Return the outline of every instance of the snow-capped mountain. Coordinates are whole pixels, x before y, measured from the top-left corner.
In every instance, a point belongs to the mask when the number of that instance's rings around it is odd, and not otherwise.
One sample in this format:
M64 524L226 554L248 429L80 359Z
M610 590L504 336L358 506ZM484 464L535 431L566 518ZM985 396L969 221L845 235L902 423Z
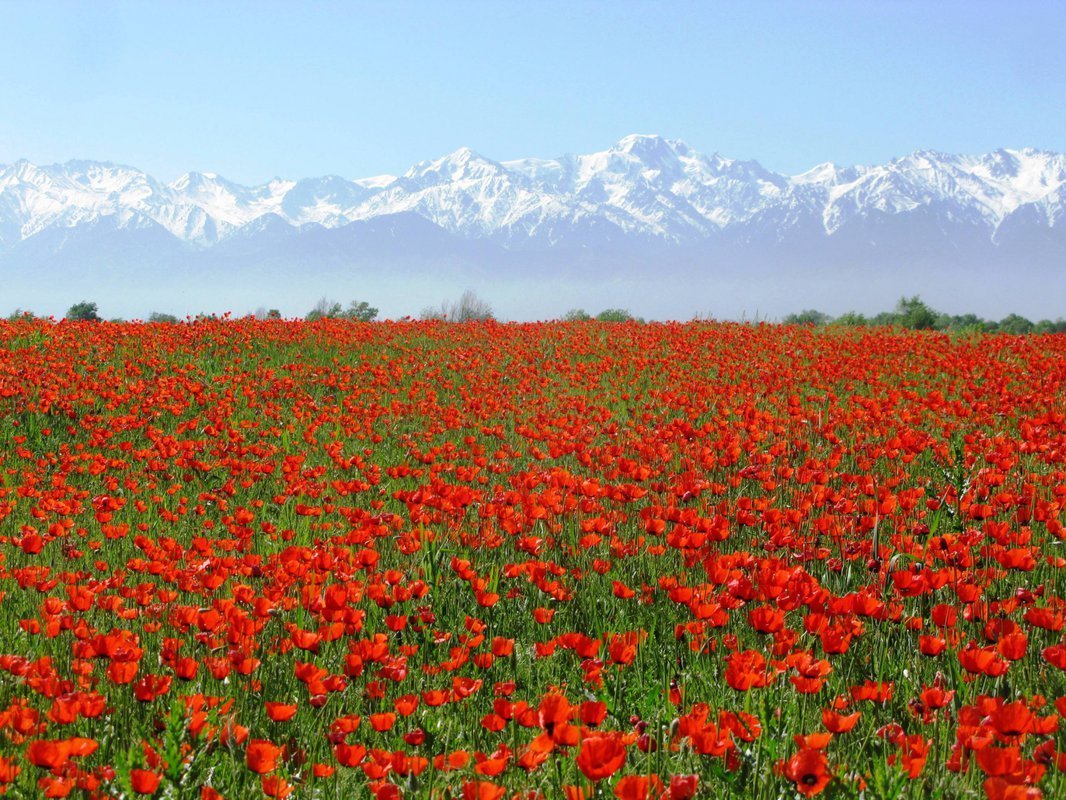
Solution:
M934 217L941 229L968 229L994 243L1003 226L1061 227L1066 207L1066 155L1023 148L967 157L923 150L878 166L839 167L827 163L795 176L778 175L754 163L698 153L679 140L631 134L605 151L584 155L496 162L465 147L439 159L417 163L402 175L350 180L335 176L273 181L254 187L241 186L213 173L190 173L167 185L134 168L85 160L40 167L24 161L0 168L0 245L12 246L53 229L70 229L107 220L117 229L159 227L183 243L207 248L270 216L298 229L310 225L331 229L390 215L412 213L463 239L492 239L510 248L543 247L564 242L585 245L604 239L632 238L680 244L727 237L731 240L786 239L797 229L829 238L876 218Z
M180 298L190 310L239 308L252 290L268 305L289 297L293 312L344 285L356 296L394 297L396 313L410 313L414 302L436 303L453 286L514 287L515 297L542 298L522 314L552 313L563 295L622 306L656 302L661 314L683 313L685 302L784 313L840 296L843 311L865 298L867 310L879 310L901 292L916 293L962 310L1060 315L1066 291L1066 156L1028 148L965 156L921 151L875 166L820 165L798 175L779 175L754 162L698 153L681 141L632 134L600 153L497 162L466 148L415 165L402 174L355 179L329 176L242 186L213 173L189 173L166 185L136 168L88 160L40 167L23 160L0 168L0 301L62 311L61 303L108 293L142 297L142 305L168 305ZM145 311L130 300L130 314Z

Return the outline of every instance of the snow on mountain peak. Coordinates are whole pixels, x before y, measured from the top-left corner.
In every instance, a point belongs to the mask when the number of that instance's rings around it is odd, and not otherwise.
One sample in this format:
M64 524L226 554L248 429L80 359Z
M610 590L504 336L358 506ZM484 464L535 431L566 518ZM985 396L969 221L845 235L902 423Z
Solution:
M387 215L412 213L462 237L498 239L511 246L532 240L551 244L595 229L676 242L700 240L721 231L746 230L745 226L771 225L779 236L790 226L815 224L828 236L872 214L907 215L923 209L987 229L990 239L1003 221L1025 209L1049 225L1062 218L1066 185L1066 156L1030 148L1000 150L972 157L923 149L880 165L844 168L827 162L790 178L770 171L755 162L701 154L682 141L653 134L631 134L600 152L549 159L529 158L499 163L465 146L439 158L416 163L401 176L384 175L354 180L331 176L298 180L275 179L258 186L240 186L213 172L189 172L166 186L136 168L104 162L76 161L41 167L24 160L0 166L0 245L10 245L53 227L70 228L109 218L120 227L158 225L182 241L208 247L261 219L266 226L316 224L330 229Z
M387 187L397 180L397 176L385 174L363 178L359 178L352 181L355 184L368 189L378 189Z

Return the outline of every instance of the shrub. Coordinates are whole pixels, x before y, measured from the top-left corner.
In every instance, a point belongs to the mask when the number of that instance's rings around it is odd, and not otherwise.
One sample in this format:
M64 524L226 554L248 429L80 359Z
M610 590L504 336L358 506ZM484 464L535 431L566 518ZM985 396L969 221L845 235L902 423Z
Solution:
M452 302L444 301L439 308L427 307L422 310L420 317L424 320L440 320L452 322L484 321L494 319L493 312L489 303L479 298L475 292L467 289L457 301Z
M96 302L82 301L71 306L66 313L65 318L70 320L83 321L101 321Z
M349 304L349 308L342 314L343 317L354 321L367 322L373 321L378 315L379 309L371 306L365 301L353 301Z
M937 320L937 314L916 295L909 298L903 297L898 301L895 311L896 321L905 328L916 330L926 330L935 328Z
M333 302L323 296L305 318L310 322L322 319L346 319L355 321L368 322L374 320L378 313L378 309L369 305L366 301L351 301L347 310L338 302ZM265 315L269 318L280 318L280 312L273 309Z
M916 295L911 297L901 297L893 311L886 311L869 318L857 312L848 312L836 318L815 310L807 310L786 316L782 321L786 324L801 324L874 327L879 326L899 326L914 330L933 330L966 333L984 333L1001 332L1015 334L1066 332L1066 322L1061 318L1054 322L1045 318L1036 323L1014 312L998 322L984 319L973 313L952 315L934 310Z
M849 311L838 317L833 320L834 324L838 325L855 327L868 325L869 321L863 314L853 311Z
M568 311L563 315L562 320L568 322L585 321L589 321L594 318L582 308L576 308Z
M1016 334L1028 334L1033 332L1035 326L1030 320L1017 314L1012 313L1000 321L998 329L1002 332Z
M597 320L603 322L626 322L635 321L636 319L628 309L614 308L610 308L602 311L596 316Z
M308 313L305 318L308 321L315 321L328 318L336 318L343 311L341 303L332 301L323 296Z
M790 314L783 319L783 323L789 325L806 325L821 326L829 323L832 319L828 314L812 309L808 309L798 313Z

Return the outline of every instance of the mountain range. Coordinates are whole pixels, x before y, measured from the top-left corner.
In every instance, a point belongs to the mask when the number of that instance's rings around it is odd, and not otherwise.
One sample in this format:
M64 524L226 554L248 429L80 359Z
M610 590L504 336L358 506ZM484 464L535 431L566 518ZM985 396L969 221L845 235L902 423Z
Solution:
M89 160L41 166L22 161L0 167L0 268L13 276L75 282L111 278L209 280L213 277L315 279L315 275L414 276L455 271L488 280L530 275L594 277L737 274L749 269L762 280L835 269L913 272L937 268L982 275L1035 274L1059 282L1066 271L1066 155L1034 149L1003 149L980 155L956 155L924 150L875 166L820 165L798 175L777 174L755 162L699 153L680 140L630 134L603 152L497 162L467 148L415 165L397 177L275 179L258 186L242 186L214 173L189 173L167 184L133 167Z

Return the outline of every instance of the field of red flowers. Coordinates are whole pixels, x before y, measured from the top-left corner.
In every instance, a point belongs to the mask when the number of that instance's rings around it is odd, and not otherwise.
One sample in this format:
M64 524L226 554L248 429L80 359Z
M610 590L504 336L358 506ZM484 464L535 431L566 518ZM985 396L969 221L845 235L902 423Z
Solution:
M653 798L924 797L1066 797L1066 336L950 337L942 334L721 324L490 324L209 321L151 325L21 321L0 324L0 789L12 797L327 798Z

